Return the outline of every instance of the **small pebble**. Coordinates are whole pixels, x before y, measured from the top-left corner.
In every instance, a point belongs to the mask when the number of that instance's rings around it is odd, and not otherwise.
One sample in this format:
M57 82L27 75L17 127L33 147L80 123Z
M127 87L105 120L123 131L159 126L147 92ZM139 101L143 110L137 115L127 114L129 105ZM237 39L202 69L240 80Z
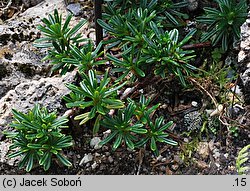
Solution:
M227 153L225 153L224 156L226 159L228 158L229 154Z
M215 163L216 167L219 168L220 166L220 164L219 163Z
M179 165L178 164L174 164L171 166L174 171L176 171L179 167Z
M82 14L81 5L79 3L75 3L73 4L69 4L67 7L67 8L74 16L78 16Z
M92 170L94 170L98 165L95 161L91 166Z
M108 151L109 149L109 147L105 145L103 145L102 148L103 151Z
M184 138L184 142L187 143L189 142L188 138Z
M198 103L196 101L192 101L191 104L193 107L198 107Z
M215 152L213 156L215 157L213 158L219 158L220 157L220 153L219 152Z
M97 157L102 156L98 153L95 153L95 157Z
M113 163L114 159L110 156L108 158L109 163Z
M157 161L161 161L163 157L164 156L160 155L157 157Z
M143 94L145 92L143 91L145 90L141 89L140 88L139 93Z
M166 167L165 166L161 166L160 169L162 172L166 172Z
M89 154L86 155L85 153L85 155L82 159L79 164L80 166L89 162L93 160L93 156L90 152Z
M102 141L101 140L99 137L95 137L91 139L90 143L90 147L96 149L96 150L101 148L102 146L98 144Z
M166 162L167 160L167 158L163 158L162 157L161 162Z
M105 152L105 156L108 156L106 157L110 156L110 153L109 152Z

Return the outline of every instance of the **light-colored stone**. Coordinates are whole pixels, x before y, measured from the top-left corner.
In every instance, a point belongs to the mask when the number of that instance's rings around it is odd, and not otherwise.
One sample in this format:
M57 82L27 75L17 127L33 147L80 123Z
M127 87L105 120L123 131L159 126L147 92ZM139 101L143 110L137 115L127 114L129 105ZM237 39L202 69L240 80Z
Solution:
M199 161L195 161L196 164L198 168L203 169L209 168L208 167L208 166L206 162L198 160Z
M213 150L213 157L216 159L220 158L220 154L221 155L218 149L217 148Z
M89 154L85 154L85 155L80 162L79 165L82 166L82 165L92 161L93 160L93 156L90 152Z
M196 101L192 101L191 104L193 107L198 107L198 103Z
M197 148L197 151L200 156L204 159L206 159L209 155L209 146L208 142L200 142Z
M164 156L160 155L157 157L157 161L161 161L163 157Z
M212 140L207 144L209 145L209 149L212 151L214 148L214 140Z
M79 3L71 3L73 4L69 4L67 7L68 10L75 16L80 16L78 15L82 14L81 4Z
M110 155L108 158L109 163L113 163L114 161L114 160Z
M187 143L189 142L189 139L188 138L184 138L184 142Z
M95 161L91 166L92 170L96 169L96 168L98 165Z
M16 162L20 160L20 156L13 158L11 158L11 159L6 156L9 154L9 148L11 144L12 143L6 142L1 142L0 145L0 163L7 163L9 165L13 166Z
M249 116L250 114L249 106L250 104L250 66L249 62L250 54L250 32L249 15L248 18L245 23L241 26L241 34L240 51L238 57L238 69L241 73L240 74L241 82L242 80L243 84L242 90L245 103L247 110L246 108L245 116ZM248 119L240 119L240 122L243 122L244 125L249 126L250 122L249 117L245 117ZM250 15L250 12L247 14Z
M248 85L247 84L250 80L249 75L250 77L250 68L249 68L245 70L243 74L240 75L242 76L240 76L244 86Z
M227 153L225 153L224 156L226 159L228 158L229 154Z
M60 15L61 13L62 15L63 21L69 13L66 8L66 6L64 2L64 0L44 0L44 1L37 5L33 7L28 9L23 13L22 12L19 16L27 19L32 18L34 19L33 23L36 24L41 24L41 19L48 16L49 14L53 14L55 8L56 9L57 9ZM73 17L71 20L70 24L69 24L71 27L76 25L82 18L77 17ZM89 27L88 23L87 25L83 26L83 27L79 32L84 35L86 34L86 31Z
M98 144L102 141L101 140L99 137L95 137L91 139L90 143L90 147L96 149L96 150L101 148L102 146Z
M10 90L5 96L0 99L0 125L4 126L9 123L12 116L11 113L12 107L19 111L24 112L28 110L33 108L35 103L38 103L46 107L51 111L58 109L62 109L61 101L62 97L71 91L63 84L68 83L73 81L76 73L72 72L73 73L68 73L62 77L54 77L42 78L39 80L32 80L29 82L22 83L16 86L14 90Z

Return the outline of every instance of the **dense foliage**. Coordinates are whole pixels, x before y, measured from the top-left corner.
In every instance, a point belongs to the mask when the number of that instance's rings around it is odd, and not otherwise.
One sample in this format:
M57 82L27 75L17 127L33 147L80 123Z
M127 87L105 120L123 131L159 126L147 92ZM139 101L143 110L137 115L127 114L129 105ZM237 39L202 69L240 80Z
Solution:
M235 41L239 39L241 24L245 21L247 14L247 5L245 0L215 0L216 6L204 8L204 14L191 19L186 9L188 5L187 1L178 2L167 0L107 0L104 4L103 19L98 19L98 24L103 27L106 38L99 44L95 46L93 40L83 38L79 30L88 21L82 20L72 28L68 26L73 15L68 15L64 22L56 9L53 14L43 19L43 25L39 25L38 29L43 32L44 37L35 41L35 46L41 48L47 48L48 54L43 60L49 60L53 66L52 70L62 75L75 69L78 73L76 82L69 84L65 84L70 91L69 95L63 97L67 108L72 108L77 114L72 114L73 120L80 120L79 125L83 128L90 124L94 135L107 129L111 132L101 141L100 145L111 143L113 150L125 146L132 150L144 148L151 150L157 157L160 153L160 147L165 144L172 146L178 145L178 141L170 135L174 122L167 116L159 112L161 103L151 99L149 95L144 95L143 91L137 91L133 98L129 96L130 92L126 95L128 89L134 89L149 80L156 80L162 84L175 82L183 89L197 86L211 98L212 104L205 105L203 109L215 106L216 117L204 116L204 122L199 133L201 134L210 122L209 120L223 122L224 108L233 102L224 98L228 92L227 85L235 80L236 76L228 78L228 73L233 71L231 66L226 66L222 59L226 51L230 51ZM27 172L32 169L34 162L38 162L47 171L54 156L66 166L72 165L61 153L62 148L72 146L71 137L63 134L61 130L69 120L65 118L57 119L55 112L51 113L37 105L27 115L13 109L14 121L10 126L17 130L13 133L6 133L13 141L12 149L20 148L9 157L22 156L20 167L26 166ZM245 154L241 152L237 164L242 174L245 169L240 167L245 161ZM203 87L211 87L219 91L220 95L213 96ZM211 41L212 45L206 52L202 42ZM189 19L200 22L194 27L187 25ZM216 132L216 126L205 130ZM232 128L236 124L229 124L229 133ZM203 55L208 55L209 59L202 59ZM193 131L183 133L190 135ZM202 79L205 84L199 84ZM106 49L101 51L102 45Z
M65 157L62 153L62 149L72 146L72 140L71 136L65 135L61 132L62 128L69 128L65 125L69 120L65 117L57 118L56 112L49 113L46 108L42 108L38 105L34 105L36 106L26 114L20 112L13 109L14 121L9 125L16 130L13 132L5 132L8 138L12 139L13 143L10 147L11 150L17 150L8 155L11 158L21 156L21 160L19 164L20 169L26 165L26 171L30 171L34 166L39 165L43 166L44 170L48 170L51 165L52 159L56 159L66 166L71 166L71 164Z

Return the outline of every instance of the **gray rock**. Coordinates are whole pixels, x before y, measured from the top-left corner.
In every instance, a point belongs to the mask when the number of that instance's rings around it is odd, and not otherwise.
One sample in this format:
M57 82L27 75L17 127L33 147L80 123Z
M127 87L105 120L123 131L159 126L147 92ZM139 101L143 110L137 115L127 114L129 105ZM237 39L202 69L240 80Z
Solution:
M216 159L220 158L220 154L221 155L219 151L220 150L216 148L216 149L213 150L213 157Z
M89 154L85 154L85 155L80 162L79 165L82 166L82 165L92 161L93 160L93 156L90 152Z
M204 159L206 159L209 155L209 143L207 142L200 142L197 148L197 151L200 156Z
M241 89L243 94L245 105L245 114L241 117L243 118L239 119L240 123L246 126L249 126L250 124L250 55L250 28L249 19L247 19L245 23L241 26L241 34L240 51L238 55L238 70L240 73L240 77L243 84ZM247 14L250 15L250 12Z
M78 16L82 14L81 4L79 3L72 3L74 4L69 4L67 7L67 8L74 16Z
M192 101L191 104L193 107L198 107L198 103L196 101Z
M96 150L101 148L102 146L98 144L102 141L101 140L99 137L95 137L91 139L90 143L90 147L96 149Z
M36 53L35 48L28 42L21 42L23 43L16 42L14 45L11 41L7 46L0 47L0 52L3 51L5 56L0 55L0 76L1 74L0 81L0 99L10 90L15 88L18 85L22 83L31 81L31 79L38 79L42 77L45 77L49 70L49 67L47 63L42 63L41 60L44 54Z
M109 163L113 163L114 161L114 160L110 155L108 158Z
M64 0L41 0L41 3L34 6L34 2L33 5L32 5L30 1L40 1L38 0L25 0L23 1L27 1L28 8L29 6L33 6L33 7L28 9L24 12L19 15L19 16L27 18L27 17L36 18L42 18L49 14L53 13L54 9L56 9L60 12L64 11L64 14L67 13L66 9L63 7L65 7Z
M65 86L64 83L72 82L74 78L76 73L72 72L73 73L68 73L62 77L54 77L42 78L39 80L31 80L27 82L22 83L16 86L14 90L10 90L5 96L0 99L0 125L4 126L10 122L11 116L11 109L14 108L19 111L23 112L27 112L29 109L33 108L35 103L38 103L46 107L51 111L56 109L60 109L59 110L63 108L61 101L62 97L70 92Z
M5 142L1 142L0 145L0 163L6 163L12 166L17 163L20 159L20 157L17 157L9 159L7 156L8 153L9 155L9 147L11 144L12 143Z
M161 161L163 158L162 154L161 156L160 154L157 158L157 161Z
M91 166L92 170L96 169L96 168L98 165L95 161Z
M250 100L248 97L250 94L250 76L249 78L250 70L250 64L249 60L250 48L250 26L247 19L247 21L241 26L241 35L240 52L238 55L238 61L240 65L241 72L241 79L243 82L244 87L243 90L243 94L245 94L246 101L250 104ZM245 70L243 70L243 72L241 68L245 68ZM249 13L250 15L250 12Z
M41 36L41 32L37 30L37 25L41 24L41 19L52 13L54 9L58 9L64 21L68 12L64 4L64 0L22 0L29 6L35 6L16 16L4 22L6 23L0 25L0 123L3 128L6 129L6 125L11 121L11 109L15 108L23 112L25 112L33 107L35 103L40 103L45 106L50 110L58 109L59 111L65 108L61 103L61 97L69 92L63 83L72 82L75 74L72 73L62 77L48 77L48 75L50 68L47 63L42 63L41 60L47 52L43 49L36 49L32 44L34 40ZM70 26L74 26L79 22L80 18L73 17L70 23ZM85 37L87 25L79 31Z

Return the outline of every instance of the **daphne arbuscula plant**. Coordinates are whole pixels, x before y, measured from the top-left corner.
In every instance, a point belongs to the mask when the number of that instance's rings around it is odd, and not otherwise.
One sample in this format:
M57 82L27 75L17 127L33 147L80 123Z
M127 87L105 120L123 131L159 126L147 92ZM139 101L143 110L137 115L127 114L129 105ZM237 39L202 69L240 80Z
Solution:
M43 166L45 171L49 169L51 165L52 160L54 159L60 162L66 166L71 166L71 164L63 154L62 149L72 146L72 137L64 134L60 130L64 128L67 128L66 124L69 120L65 117L57 118L56 112L49 113L45 107L41 108L39 105L35 105L33 109L26 114L18 111L14 109L12 111L14 119L10 125L16 131L6 132L4 133L12 140L12 144L9 149L14 151L8 155L9 158L13 158L21 155L21 159L19 163L19 168L22 168L26 166L26 171L31 171L34 166L39 165Z
M207 7L204 8L205 14L197 18L197 21L202 23L207 24L208 27L206 32L201 36L201 41L205 41L210 40L214 46L220 44L221 44L222 50L225 51L231 47L235 41L240 39L240 26L245 22L247 15L247 1L245 0L235 1L237 0L214 0L218 5L218 9Z

